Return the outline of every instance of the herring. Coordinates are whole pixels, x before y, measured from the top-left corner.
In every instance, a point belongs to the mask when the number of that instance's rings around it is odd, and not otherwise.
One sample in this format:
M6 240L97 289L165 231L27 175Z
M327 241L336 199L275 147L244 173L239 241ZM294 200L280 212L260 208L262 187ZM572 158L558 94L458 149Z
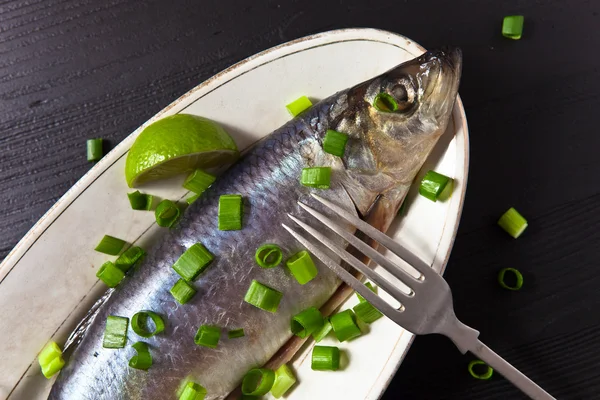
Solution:
M329 269L318 263L319 275L306 285L299 285L284 268L262 269L253 261L256 249L266 243L278 244L287 257L303 249L281 226L289 214L301 216L298 199L322 210L309 194L314 191L356 213L380 230L387 230L419 170L447 126L456 98L462 63L461 51L456 48L427 52L376 77L325 99L287 123L253 146L194 203L190 205L181 219L149 252L145 259L92 313L85 329L78 333L79 342L51 390L50 400L84 399L175 399L178 387L186 377L207 388L207 399L222 399L234 390L249 369L267 364L272 367L286 361L299 346L289 327L292 316L311 306L333 308L343 300L348 292ZM128 361L134 354L131 344L139 339L130 331L128 347L118 350L102 348L102 339L107 315L130 317L140 310L151 310L163 316L166 325L163 333L147 339L154 363L147 372L128 368ZM202 243L216 258L193 284L198 293L184 306L176 302L168 291L179 278L171 266L185 250L197 242ZM243 229L238 231L219 231L217 214L219 195L242 194L244 201ZM276 314L266 312L242 301L253 278L281 292L283 296ZM197 329L204 324L220 326L222 331L243 328L246 336L235 340L222 339L216 349L197 346L193 341ZM332 169L331 189L327 190L312 189L299 184L302 168L329 165ZM323 152L321 143L328 128L349 135L344 159ZM395 112L379 111L372 104L376 96L383 91L399 104Z

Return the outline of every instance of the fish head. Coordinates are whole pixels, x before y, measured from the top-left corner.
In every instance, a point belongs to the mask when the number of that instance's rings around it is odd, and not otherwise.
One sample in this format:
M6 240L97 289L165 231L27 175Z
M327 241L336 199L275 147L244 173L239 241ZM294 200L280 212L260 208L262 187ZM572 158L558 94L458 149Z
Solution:
M347 91L332 109L334 117L333 128L349 135L344 164L350 180L344 184L351 187L350 191L356 206L363 214L372 206L376 197L391 190L402 188L401 193L395 197L403 197L440 136L444 133L451 115L457 94L462 64L462 57L460 49L441 49L427 52ZM336 114L336 105L340 111Z

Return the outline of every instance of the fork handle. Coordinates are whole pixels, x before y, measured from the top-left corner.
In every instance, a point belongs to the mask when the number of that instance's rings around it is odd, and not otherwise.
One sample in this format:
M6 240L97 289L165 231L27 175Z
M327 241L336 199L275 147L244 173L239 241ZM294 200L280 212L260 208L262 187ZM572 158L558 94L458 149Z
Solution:
M512 383L524 393L534 400L547 400L556 399L501 357L479 340L477 340L468 350L482 360Z

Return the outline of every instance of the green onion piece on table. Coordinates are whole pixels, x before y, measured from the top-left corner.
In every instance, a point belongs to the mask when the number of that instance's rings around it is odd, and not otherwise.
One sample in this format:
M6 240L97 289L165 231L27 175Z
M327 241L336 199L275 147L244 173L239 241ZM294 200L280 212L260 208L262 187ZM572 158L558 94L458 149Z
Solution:
M124 272L126 272L138 261L146 254L144 250L139 247L135 246L128 249L119 256L115 262L115 265Z
M202 194L195 194L187 198L186 199L187 204L190 205L194 203L201 195Z
M368 283L365 283L365 286L369 288L373 293L377 294L378 292L378 288L370 282L366 282ZM367 300L363 297L357 292L356 294L359 301L360 302L364 302Z
M470 362L468 366L468 370L471 376L477 379L483 380L487 380L491 378L494 370L490 367L484 362L480 360L474 360ZM485 372L481 373L477 373L474 368L480 368L477 366L483 366L486 368Z
M174 285L170 290L170 292L177 302L181 304L185 304L196 294L196 290L185 280L181 277Z
M295 117L312 106L312 102L305 96L303 96L286 105L286 107L290 114L294 117Z
M214 256L200 243L196 243L186 250L173 265L173 268L180 276L188 281L192 281L196 279L200 273L202 273L210 264L214 260Z
M353 310L357 318L366 323L369 324L377 320L383 316L383 314L371 304L366 301L360 303L353 307Z
M392 96L384 92L380 92L375 98L373 102L373 106L377 111L384 112L394 112L398 110L398 104Z
M524 20L524 16L520 15L514 15L510 16L505 16L503 20L502 31L503 36L510 39L517 40L521 39L523 30Z
M242 228L243 205L242 196L240 195L223 195L219 197L218 216L218 228L223 231L236 230L241 230Z
M303 168L301 178L301 184L305 186L320 189L329 189L331 180L331 167L311 167L309 168Z
M211 348L217 348L221 333L221 329L218 326L202 325L198 330L193 341L198 345Z
M132 210L144 210L149 211L152 207L153 199L153 195L143 194L138 191L128 193L128 197Z
M276 312L282 297L283 297L283 293L264 285L257 281L253 280L244 298L244 301L256 307L272 313Z
M340 157L343 157L345 153L345 149L348 139L348 135L343 133L332 130L327 130L323 142L323 150L327 153Z
M419 194L427 198L432 201L436 202L440 197L452 179L444 175L438 173L434 171L430 170L426 174L421 181L419 188Z
M249 371L244 377L242 383L242 393L246 395L257 396L261 396L267 394L271 389L275 380L275 371L265 368L256 368Z
M356 318L352 310L348 309L335 314L330 317L330 322L337 339L341 342L360 336L362 333L356 322Z
M292 318L291 325L291 330L297 337L304 338L312 334L322 328L324 324L324 320L323 316L319 310L314 307L310 307L296 315Z
M103 139L98 138L96 139L88 139L86 143L87 155L87 161L96 161L100 160L103 156Z
M102 253L110 255L118 255L125 245L127 241L108 235L104 235L104 236L96 247L95 250Z
M499 285L508 290L516 291L522 288L523 284L523 277L521 273L517 269L513 268L504 268L499 271L498 278ZM508 273L514 275L515 279L515 283L511 285L506 282L506 274Z
M303 285L309 282L317 276L318 271L310 255L307 251L304 250L297 253L291 257L286 261L286 265L299 284Z
M294 374L288 366L284 364L275 371L275 378L274 383L271 389L271 394L276 398L280 398L295 384L297 380Z
M517 211L512 207L502 215L498 221L498 225L503 229L511 236L516 239L523 233L528 226L528 221Z
M240 338L245 336L245 333L243 328L239 328L241 329L236 329L228 331L228 338L231 339Z
M340 357L340 352L338 348L333 346L314 346L312 353L311 369L316 370L330 370L335 371L339 369Z
M208 391L202 386L194 382L188 382L184 387L178 400L204 400L204 399Z
M65 365L65 361L62 357L62 351L55 341L51 341L43 348L38 357L38 359L42 372L45 377L49 379L59 371Z
M166 199L161 201L158 205L155 210L155 217L156 221L159 226L164 227L170 228L176 223L180 216L180 210L178 206L171 200Z
M152 358L147 343L141 342L137 342L131 346L136 350L137 354L130 359L129 364L130 367L141 370L148 370L152 365Z
M161 316L156 313L148 310L144 310L137 313L132 317L131 324L133 331L138 335L145 338L149 338L165 330L165 326L164 322ZM148 319L151 319L154 325L154 329L149 331L148 326Z
M127 334L129 322L129 319L125 317L115 316L111 316L113 315L107 317L104 335L103 340L103 348L124 348L127 341Z
M112 262L111 261L107 261L100 267L96 274L96 278L97 277L105 283L108 287L113 288L117 286L125 276L125 273Z
M328 335L332 330L332 326L328 319L325 319L323 326L317 331L313 333L313 337L316 343L318 343Z
M259 266L263 268L273 268L277 266L282 262L283 254L280 247L274 244L265 244L258 248L255 254L255 259Z
M188 176L184 182L183 187L197 194L203 193L209 186L213 184L216 179L215 176L205 172L201 170L196 170Z

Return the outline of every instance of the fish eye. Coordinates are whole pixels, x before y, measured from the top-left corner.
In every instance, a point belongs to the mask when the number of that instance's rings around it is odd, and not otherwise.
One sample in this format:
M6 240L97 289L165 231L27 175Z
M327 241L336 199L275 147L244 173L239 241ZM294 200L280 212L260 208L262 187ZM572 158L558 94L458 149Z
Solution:
M412 108L414 101L414 88L407 82L400 81L396 83L391 87L386 90L380 92L375 98L373 105L379 112L398 113L407 112Z

